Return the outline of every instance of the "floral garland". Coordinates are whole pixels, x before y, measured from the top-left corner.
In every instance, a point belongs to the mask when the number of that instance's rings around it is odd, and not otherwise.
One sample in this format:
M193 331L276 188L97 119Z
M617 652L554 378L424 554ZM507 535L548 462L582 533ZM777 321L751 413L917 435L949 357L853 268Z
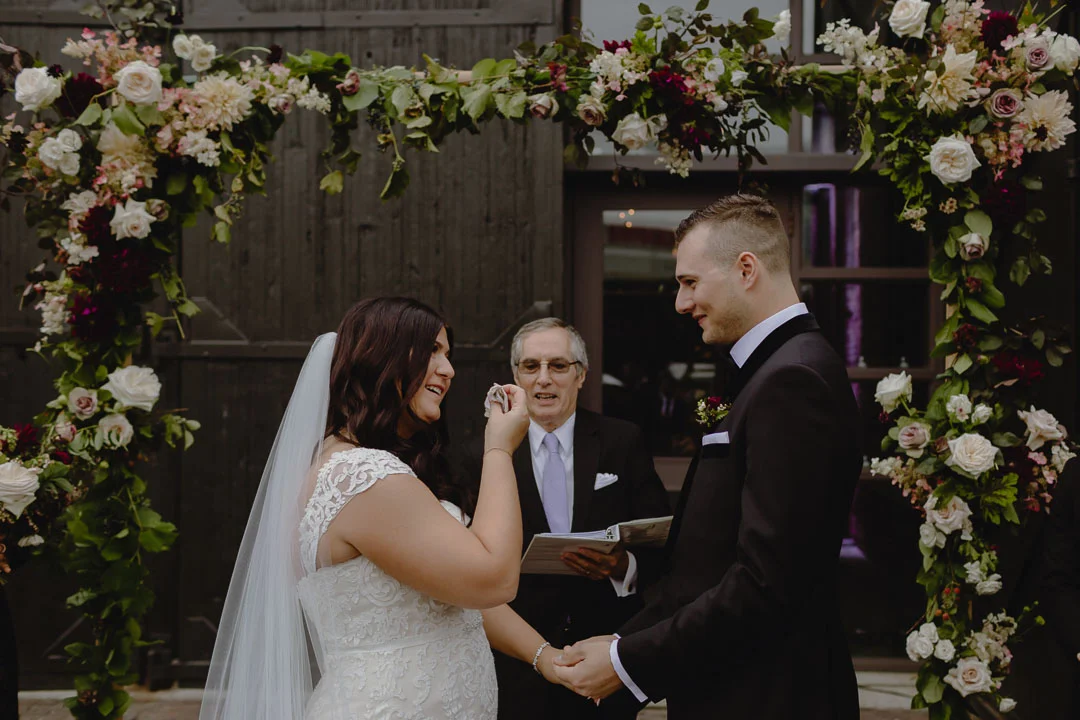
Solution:
M1004 616L964 617L959 578L985 590L994 589L996 556L982 534L983 524L1018 519L1012 500L1044 503L1047 486L1072 453L1063 437L1043 436L1051 455L1015 471L1021 440L1006 430L1026 386L1037 374L1032 347L1056 365L1067 348L1046 329L1003 330L991 311L1003 305L993 262L1008 228L1029 239L1043 212L1018 208L1017 198L1039 181L1005 185L1026 152L1050 150L1071 128L1053 112L1067 111L1068 98L1045 89L1069 76L1070 37L1046 34L1030 10L1020 20L1039 29L992 57L982 33L980 2L951 0L926 23L927 3L899 0L893 8L894 33L914 38L914 52L887 47L844 22L831 27L821 40L855 71L835 75L767 53L763 41L776 36L784 46L792 27L787 13L768 21L751 8L739 23L714 24L705 0L692 13L675 8L657 15L644 5L634 38L598 46L569 35L539 48L523 46L512 60L483 59L464 73L427 59L423 71L401 67L359 69L343 54L287 54L279 47L224 55L197 35L173 35L170 50L197 75L190 81L159 46L138 40L180 21L161 0L102 0L102 15L131 17L138 26L99 35L88 30L62 50L94 71L72 75L59 66L38 66L26 52L0 46L0 74L33 121L24 127L13 114L0 127L0 143L7 149L3 193L24 198L27 218L51 258L31 272L24 298L42 312L42 340L35 349L58 366L57 397L31 425L0 430L0 560L9 548L54 548L82 588L68 600L92 620L94 642L67 646L82 671L68 705L76 717L119 718L130 701L120 686L133 682L132 653L142 644L139 622L152 602L140 553L167 550L177 531L151 509L135 464L163 445L190 447L199 424L175 412L155 410L162 389L152 369L133 364L147 329L154 336L197 312L172 264L182 228L191 227L203 211L214 215L213 239L227 243L246 194L263 192L271 140L295 107L321 114L332 128L321 189L335 194L362 159L350 140L362 117L377 133L377 149L394 155L382 198L399 196L408 185L405 150L433 151L452 132L477 132L490 119L558 121L571 127L566 159L585 165L598 131L613 143L617 156L656 143L661 167L683 177L704 154L737 154L740 170L765 160L754 146L767 135L767 119L786 127L793 108L807 114L817 102L843 103L856 96L865 158L879 157L908 202L902 219L930 231L939 249L930 273L955 309L934 353L955 355L946 382L924 414L911 408L908 379L891 377L878 390L884 399L892 382L905 415L886 442L920 456L876 462L924 508L935 531L922 579L930 595L926 623L908 647L920 658L927 643L940 655L920 672L918 703L948 709L974 685L946 686L950 672L962 679L1007 652L1004 642L1016 624ZM1016 281L1050 266L1032 244L1012 268ZM974 474L980 460L977 428L994 428L994 469ZM1043 40L1050 63L998 77ZM963 421L943 408L953 394L978 403ZM146 310L159 289L170 303L171 318ZM903 90L929 96L918 112L902 105ZM1016 91L1014 118L992 116L1011 107L998 86ZM1046 430L1052 420L1032 408L1025 417ZM975 52L969 70L949 69ZM958 571L958 555L979 568ZM985 134L993 147L966 141ZM920 64L931 53L929 76ZM963 225L950 220L963 208Z
M925 410L913 407L911 378L902 372L880 381L875 394L890 428L881 448L896 454L872 461L871 472L890 478L925 516L918 544L924 560L918 579L928 593L925 617L906 639L908 656L921 664L913 708L929 707L931 719L962 715L968 696L989 696L1003 713L1017 705L999 692L1013 656L1007 644L1019 622L1002 612L988 613L989 598L1002 590L996 541L1003 525L1018 525L1030 514L1049 510L1052 486L1075 453L1064 429L1048 411L1034 408L1029 399L1032 384L1042 377L1042 361L1057 367L1069 349L1053 330L1034 324L1008 328L995 313L1005 306L1000 270L1019 286L1034 272L1050 272L1050 262L1035 248L1035 226L1047 218L1031 194L1042 188L1041 180L1023 171L1030 154L1058 150L1075 128L1067 86L1080 65L1080 42L1048 28L1048 18L1027 5L1019 13L989 12L980 0L950 0L936 5L920 0L896 0L887 21L896 42L882 43L878 26L868 35L845 20L828 25L818 44L839 55L858 78L855 113L861 135L862 164L873 157L907 202L898 220L927 235L932 247L930 279L944 286L941 296L949 311L931 356L947 358L947 367Z

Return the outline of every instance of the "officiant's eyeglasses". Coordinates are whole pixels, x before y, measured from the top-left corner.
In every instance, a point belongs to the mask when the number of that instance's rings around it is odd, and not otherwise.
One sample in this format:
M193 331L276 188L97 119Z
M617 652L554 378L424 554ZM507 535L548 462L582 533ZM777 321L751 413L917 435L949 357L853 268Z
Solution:
M525 360L518 363L518 372L522 375L534 375L539 373L542 366L547 366L549 373L556 375L562 375L568 373L574 365L581 365L580 361L570 361L563 359L556 359L548 361Z

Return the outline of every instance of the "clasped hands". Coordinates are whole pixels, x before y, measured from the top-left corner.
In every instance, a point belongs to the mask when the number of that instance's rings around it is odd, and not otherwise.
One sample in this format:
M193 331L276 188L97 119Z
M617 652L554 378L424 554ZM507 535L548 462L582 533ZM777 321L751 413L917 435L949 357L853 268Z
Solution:
M553 651L549 666L543 668L544 677L550 681L560 684L582 696L593 700L598 703L622 687L622 683L614 669L610 657L610 647L616 636L609 635L590 638L565 647L561 653Z

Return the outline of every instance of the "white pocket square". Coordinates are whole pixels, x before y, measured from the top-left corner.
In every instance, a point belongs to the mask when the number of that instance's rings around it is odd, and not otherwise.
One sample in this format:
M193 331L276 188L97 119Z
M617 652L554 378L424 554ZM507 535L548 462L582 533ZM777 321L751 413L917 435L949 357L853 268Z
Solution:
M718 444L730 444L729 435L727 431L720 432L704 435L702 439L702 445L704 446Z
M618 481L618 475L611 473L597 473L594 485L594 490L598 490L613 484Z

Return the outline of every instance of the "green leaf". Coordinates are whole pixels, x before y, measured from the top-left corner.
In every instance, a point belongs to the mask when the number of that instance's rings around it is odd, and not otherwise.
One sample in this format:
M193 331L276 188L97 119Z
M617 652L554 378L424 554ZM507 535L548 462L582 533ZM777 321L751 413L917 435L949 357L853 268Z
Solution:
M1063 358L1053 347L1046 347L1045 353L1048 364L1054 367L1061 367L1063 363Z
M507 58L496 63L493 73L493 75L501 77L510 75L517 67L517 61L513 58Z
M479 120L486 112L491 102L492 96L491 88L483 84L466 88L462 92L465 112L475 121Z
M978 210L971 210L966 213L964 220L966 226L973 232L980 234L986 238L990 238L993 228L993 224L991 218L985 212Z
M112 110L112 122L124 133L130 135L143 135L146 129L125 102Z
M103 116L103 112L101 106L95 102L91 102L75 121L76 125L91 126L97 124Z
M72 608L80 607L90 600L91 600L97 597L97 593L89 589L83 588L66 599L66 603L67 607Z
M1001 337L994 335L988 335L981 338L978 343L978 349L983 352L990 352L999 349L1003 344L1003 340Z
M970 123L968 131L972 134L977 134L987 127L989 120L985 114L976 116Z
M932 671L921 674L917 683L917 688L924 699L930 704L934 704L940 702L943 698L945 686L942 680L936 673Z
M997 316L979 301L972 298L967 298L964 302L965 307L973 317L989 325L997 321Z
M652 11L648 5L644 3L638 3L638 10L641 15L651 15Z
M1042 349L1045 342L1045 332L1041 329L1036 329L1031 335L1030 339L1033 345L1038 349Z
M231 240L231 229L229 224L221 221L214 224L213 232L213 236L215 240L223 244L228 244Z
M1034 191L1039 191L1043 189L1043 180L1038 176L1023 176L1020 181L1021 183L1026 189Z
M874 151L874 136L872 131L868 125L861 124L861 130L860 150L862 154L852 172L859 170L864 165L873 157Z
M474 65L471 72L473 83L479 83L489 77L494 73L496 66L496 61L491 58L485 58Z
M527 101L527 95L523 92L518 92L512 95L501 93L495 96L496 105L500 114L507 118L514 119L522 117L524 113Z
M959 356L952 366L952 370L958 374L962 374L972 367L973 361L967 353Z
M366 108L372 104L379 96L379 84L367 79L361 79L358 91L354 95L343 96L342 101L345 108L350 111L358 111Z
M186 173L180 172L176 172L169 175L166 182L166 193L170 196L180 195L185 191L188 185L188 177Z
M402 194L408 185L409 181L409 176L404 161L395 160L391 174L380 195L381 199L385 200L392 197L397 197Z
M992 309L999 310L1005 306L1005 297L997 287L991 284L984 284L981 297L985 305Z
M945 8L943 4L936 7L930 19L931 28L935 33L939 31L945 16Z
M141 105L136 107L135 113L139 120L146 126L156 125L161 126L165 124L165 119L162 113L157 109L156 105Z
M701 12L708 8L710 0L699 0L695 7L695 12Z
M1010 270L1010 279L1019 286L1023 286L1032 272L1025 257L1018 257L1014 262Z
M333 171L324 176L320 181L319 188L331 195L335 195L342 192L344 183L344 177L341 171Z
M1002 433L993 433L991 439L994 445L1000 447L1016 447L1020 445L1022 441L1021 438L1010 432L1006 432Z
M399 117L403 115L406 109L412 105L416 95L410 87L402 85L396 87L391 95L391 103L397 111Z

